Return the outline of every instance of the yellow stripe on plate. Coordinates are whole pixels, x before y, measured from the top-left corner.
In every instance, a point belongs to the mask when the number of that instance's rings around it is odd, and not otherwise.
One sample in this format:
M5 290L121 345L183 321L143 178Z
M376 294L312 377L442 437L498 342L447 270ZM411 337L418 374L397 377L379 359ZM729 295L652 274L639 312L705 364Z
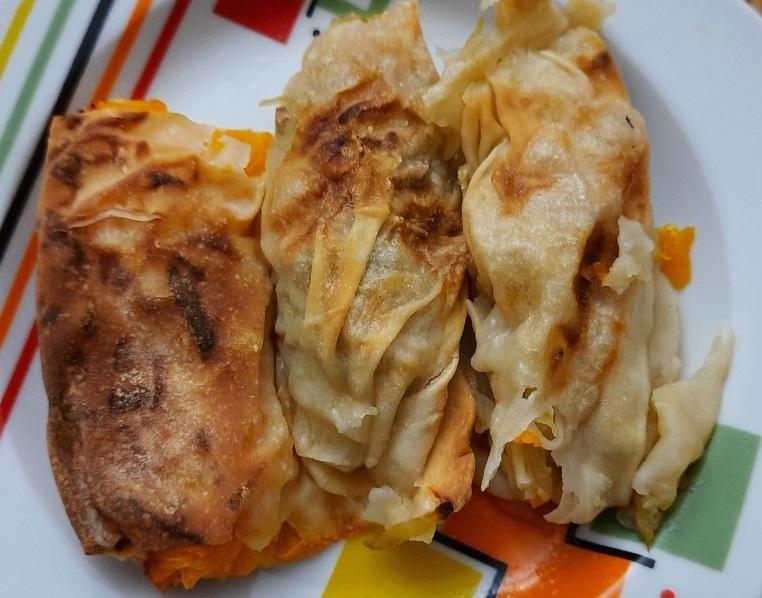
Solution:
M22 0L17 7L0 46L0 78L2 78L6 66L34 4L34 0Z
M480 572L459 561L452 558L424 543L412 541L384 550L375 550L367 547L360 538L345 542L330 579L323 594L323 598L344 598L348 596L355 598L422 598L426 597L449 598L472 598L481 580Z

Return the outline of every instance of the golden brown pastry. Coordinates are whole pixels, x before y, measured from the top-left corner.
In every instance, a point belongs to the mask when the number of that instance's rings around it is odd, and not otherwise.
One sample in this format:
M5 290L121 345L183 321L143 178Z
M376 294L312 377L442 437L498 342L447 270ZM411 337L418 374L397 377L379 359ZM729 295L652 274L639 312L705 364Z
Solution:
M277 118L275 148L268 163L268 181L262 221L262 247L274 270L278 305L277 329L282 364L279 391L298 455L315 484L329 493L362 501L361 519L406 537L430 538L439 517L463 505L469 495L474 463L468 444L473 408L469 394L447 392L458 365L458 348L465 318L463 283L467 254L462 234L456 148L444 131L424 119L420 97L438 78L421 33L416 4L405 2L371 19L347 18L314 41L304 56L303 67L286 86Z
M256 157L262 157L264 139L196 124L153 103L124 102L53 120L38 214L40 248L37 291L42 372L50 403L48 437L51 464L66 510L86 552L145 558L148 553L184 545L219 546L239 537L256 549L266 546L281 528L280 501L282 487L298 473L286 422L272 387L273 363L266 324L266 313L272 292L268 269L254 234L262 195Z
M679 321L674 293L656 267L648 174L648 137L643 120L631 103L609 49L595 31L610 6L600 1L574 0L563 10L549 0L502 0L494 3L494 29L477 29L461 52L448 60L441 81L426 94L427 114L439 124L459 127L466 164L460 173L466 188L463 203L463 229L473 260L477 291L468 309L475 333L472 382L479 396L479 430L490 430L490 453L481 463L482 487L507 497L557 505L546 517L554 522L588 522L607 507L635 504L639 526L646 540L651 538L659 513L674 501L678 479L689 463L700 455L716 420L724 378L728 369L733 338L723 333L697 383L671 385L679 371ZM690 408L702 415L682 418L683 438L678 441L678 414ZM698 384L706 390L692 398L685 390Z

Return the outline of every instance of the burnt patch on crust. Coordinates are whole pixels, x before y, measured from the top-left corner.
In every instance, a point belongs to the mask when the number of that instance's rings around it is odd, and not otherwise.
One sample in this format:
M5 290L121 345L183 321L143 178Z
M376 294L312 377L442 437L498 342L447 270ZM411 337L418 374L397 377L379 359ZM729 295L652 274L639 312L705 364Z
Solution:
M576 300L581 309L585 309L587 305L589 296L593 287L598 286L609 271L618 256L619 249L618 244L618 226L612 220L603 220L597 222L586 241L585 246L574 282L574 290Z
M120 141L116 136L108 134L96 134L82 139L69 148L68 153L78 158L83 162L89 164L100 164L112 162L117 158L120 145Z
M140 140L135 147L135 154L136 158L141 159L145 158L149 156L151 152L150 145L144 140Z
M67 153L57 160L50 170L51 176L65 185L75 189L79 188L81 184L82 161L78 156Z
M129 538L122 536L116 542L113 546L113 550L117 553L125 553L131 550L133 544Z
M68 254L68 259L64 254L57 260L63 269L72 270L78 274L84 275L87 262L85 252L79 240L75 238L71 231L53 211L47 211L45 223L41 237L41 251L62 251Z
M160 405L165 389L166 368L163 359L155 356L151 361L150 367L147 373L138 369L129 350L129 344L121 344L124 339L120 339L115 350L115 360L122 362L114 366L120 374L119 382L108 396L108 406L111 411L122 412L136 411L142 409L154 409ZM124 354L116 358L120 351Z
M243 489L241 488L234 492L229 498L227 504L230 509L236 512L240 507L242 503L243 499Z
M95 309L92 305L88 305L82 317L81 324L82 329L86 336L91 336L96 332L97 328L97 318Z
M124 412L147 408L153 408L158 405L158 401L152 389L147 386L139 384L134 384L130 385L120 386L110 392L108 399L109 408L111 411Z
M334 138L330 138L319 145L317 151L317 158L322 166L322 171L329 179L336 180L342 178L356 168L358 157L358 149L356 141L346 134L341 134Z
M200 451L206 453L210 451L211 445L211 438L208 431L202 428L197 430L194 440L194 446Z
M155 536L154 529L164 538L160 544L180 545L181 544L204 545L207 541L202 533L188 529L183 516L176 513L172 516L164 516L147 507L135 498L128 497L115 499L113 507L121 516L118 518L132 523L134 535L141 536L145 533ZM133 535L128 532L126 536Z
M442 520L444 520L450 516L454 511L454 506L452 502L448 500L445 500L438 505L436 509L437 516Z
M575 351L579 345L581 337L581 327L576 323L566 323L554 327L549 333L545 343L546 361L549 365L549 374L557 386L563 387L570 381L573 374L568 368L569 358ZM530 396L533 390L525 388L526 398Z
M154 189L166 186L173 186L185 189L187 185L184 181L165 172L153 170L149 170L145 174L148 181L148 189Z
M84 119L81 115L68 115L59 117L63 122L68 130L74 130L80 126L83 123Z
M87 132L94 132L106 129L117 129L121 131L129 131L133 129L147 118L150 113L146 112L121 111L119 115L107 115L91 120L86 126Z
M531 172L518 165L507 162L495 169L491 176L491 180L499 194L502 201L502 205L508 214L512 215L521 211L524 207L537 192L550 188L555 182L554 174L544 171Z
M117 253L104 251L98 257L98 263L100 278L101 282L118 290L122 291L127 288L132 281L133 277L122 267Z
M380 103L372 101L361 101L350 106L339 115L337 120L339 124L343 126L348 124L352 120L356 119L366 113L376 112L388 104L389 103Z
M592 303L593 297L602 292L609 292L602 284L603 279L609 271L618 254L618 228L613 220L605 219L597 222L586 241L585 247L573 283L573 289L577 306L577 312L573 321L560 324L550 331L544 349L552 380L557 387L562 387L569 383L578 373L573 371L570 358L580 347L584 347L587 342L586 335L590 327L591 310L595 309Z
M120 140L116 135L105 133L93 133L78 140L74 143L58 147L51 151L49 156L54 162L50 170L51 176L65 185L73 189L78 189L82 183L83 169L85 165L95 165L113 163L118 161L121 144Z
M385 150L389 151L397 148L401 145L401 141L399 135L393 131L389 131L384 137L380 138L369 137L364 140L364 146L372 150Z
M204 280L204 271L178 256L172 262L168 271L168 283L170 291L189 328L192 341L198 349L202 360L209 358L217 344L216 334L210 317L204 308L198 286Z
M153 190L163 188L175 188L183 190L192 187L199 177L200 167L195 157L188 157L188 158L172 163L160 165L153 165L140 173L141 185L144 189Z
M192 235L188 240L190 244L197 245L220 253L229 259L237 261L241 259L241 255L233 243L229 235L219 232L207 231L196 235Z
M623 198L622 215L631 220L637 220L642 223L651 221L651 214L650 191L648 172L648 155L640 156L638 160L631 164L629 169L626 174L623 191Z
M59 305L50 305L44 312L40 320L40 325L43 329L51 326L55 324L59 316L62 312L62 307Z
M338 107L334 107L319 113L313 118L307 122L306 126L297 135L301 138L297 149L301 153L308 151L318 140L327 136L330 137L336 133L336 118L340 111ZM284 113L284 123L288 122L287 113ZM285 127L286 123L281 126Z
M597 73L607 73L614 65L613 58L607 49L603 48L592 57L582 56L578 57L578 67L584 72L589 75L593 75Z
M122 373L128 372L135 368L136 364L130 340L126 337L120 337L117 341L114 351L114 368L117 372Z

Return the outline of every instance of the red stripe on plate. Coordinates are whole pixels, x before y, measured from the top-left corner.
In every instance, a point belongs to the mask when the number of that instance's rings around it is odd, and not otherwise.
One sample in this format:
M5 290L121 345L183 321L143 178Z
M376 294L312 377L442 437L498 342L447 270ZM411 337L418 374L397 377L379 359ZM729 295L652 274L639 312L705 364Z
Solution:
M38 332L36 323L33 323L20 355L17 361L13 372L0 402L0 437L2 437L3 431L16 401L36 352L38 345Z
M264 35L283 44L287 42L300 13L304 0L280 0L280 2L273 2L269 0L218 0L214 8L214 13L239 25Z
M141 75L132 93L132 99L145 99L147 93L154 79L171 43L190 4L190 0L176 0L171 12L152 51Z

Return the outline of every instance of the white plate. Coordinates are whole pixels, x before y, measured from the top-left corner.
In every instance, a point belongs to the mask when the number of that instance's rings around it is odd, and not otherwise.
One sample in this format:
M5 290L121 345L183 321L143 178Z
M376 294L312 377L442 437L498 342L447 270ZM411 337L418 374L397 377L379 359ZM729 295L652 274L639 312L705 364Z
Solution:
M736 332L736 353L720 419L724 427L743 436L745 465L751 473L748 487L729 484L737 492L720 501L740 509L723 566L708 566L678 550L656 547L650 554L657 567L629 566L622 596L717 596L730 591L735 598L762 596L762 569L759 565L758 539L762 533L762 474L756 449L762 430L762 406L758 399L759 356L762 352L762 321L757 304L762 246L759 241L762 220L762 19L740 0L619 0L616 14L606 22L603 32L614 53L637 108L643 113L651 135L653 201L657 221L696 226L693 282L682 295L686 371L691 372L700 364L716 331L728 323ZM0 443L0 596L156 596L155 591L134 566L106 558L83 556L65 515L50 472L44 438L46 402L36 359ZM172 109L197 120L228 127L272 128L272 109L258 106L259 100L276 96L297 67L314 29L325 29L332 14L318 5L311 18L306 18L306 2L286 46L212 15L209 3L192 2L148 95L164 99ZM320 596L342 549L338 545L307 562L239 580L200 584L191 596ZM477 2L422 0L423 27L431 47L453 48L461 44L475 23ZM155 36L170 9L170 3L157 0L114 90L114 95L129 95ZM86 105L99 75L121 32L117 17L129 13L131 3L118 3L74 99L74 108ZM3 350L2 379L4 385L33 315L33 289L29 287ZM18 255L31 230L31 217L23 218L10 255ZM712 505L690 514L695 525L713 516ZM580 534L596 541L609 541L595 530L580 530ZM628 541L611 543L645 554L643 547ZM75 48L81 32L66 32L73 39L68 47ZM490 571L485 571L480 588L488 587ZM41 93L53 94L56 86L51 82ZM4 281L11 265L3 264Z

